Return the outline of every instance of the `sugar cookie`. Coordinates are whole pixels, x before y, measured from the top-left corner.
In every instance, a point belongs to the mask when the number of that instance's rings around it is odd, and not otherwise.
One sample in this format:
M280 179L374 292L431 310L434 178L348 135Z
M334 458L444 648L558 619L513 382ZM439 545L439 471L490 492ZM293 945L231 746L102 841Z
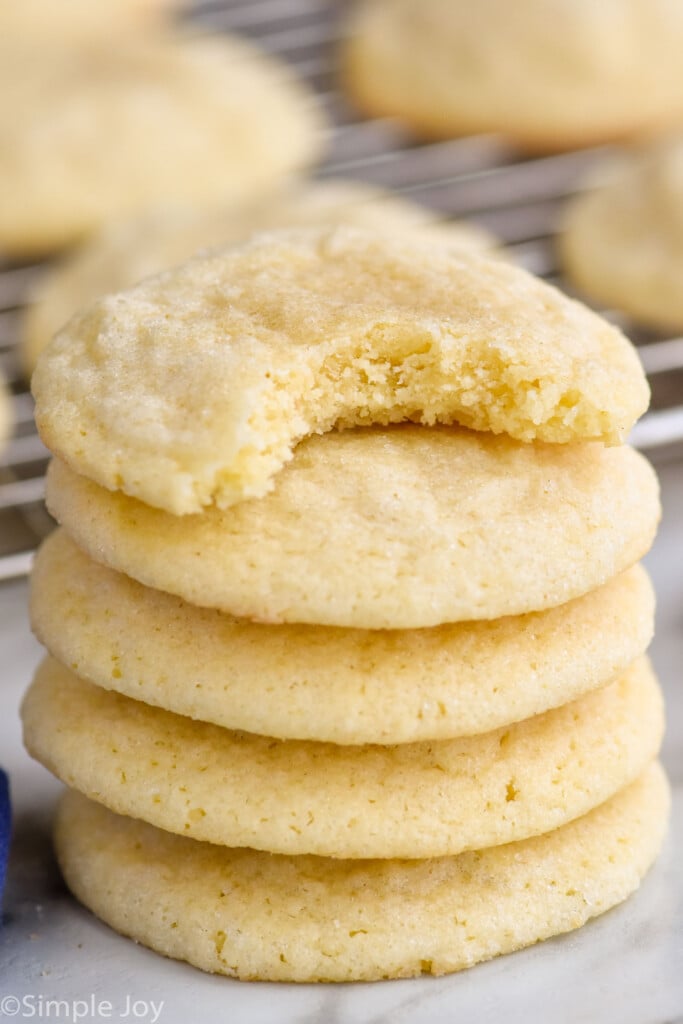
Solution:
M183 6L182 0L20 0L0 0L0 38L4 40L28 40L34 44L39 41L45 45L54 46L56 42L81 43L95 38L110 39L112 34L127 33L156 26L166 12Z
M42 357L33 378L37 425L46 445L82 475L179 515L214 504L221 508L266 493L299 439L340 426L383 424L410 419L429 424L448 421L529 441L621 440L648 402L648 387L635 350L615 328L531 275L501 260L446 252L430 243L346 228L274 232L236 249L194 261L92 305L57 335Z
M342 181L309 183L265 201L207 210L175 207L158 209L131 221L108 226L47 270L30 295L20 340L22 361L28 376L33 371L38 356L55 333L77 310L105 294L125 289L145 278L182 263L200 250L244 242L253 232L285 226L350 223L382 232L417 231L436 242L457 250L484 251L495 247L495 239L482 228L463 223L438 221L435 211L365 184Z
M338 861L324 858L275 856L250 850L231 850L172 835L115 814L71 791L63 799L56 819L56 854L68 885L76 897L113 928L170 957L188 961L204 970L245 979L307 982L369 980L451 972L574 929L627 898L638 886L662 846L670 802L668 784L657 764L634 783L591 813L553 832L522 842L450 858L421 861Z
M643 324L660 330L676 332L683 330L683 145L682 138L639 153L625 156L598 170L593 179L594 187L578 195L567 208L559 241L561 258L569 279L595 302L615 307Z
M0 249L14 256L36 257L77 241L102 224L138 212L153 202L237 202L263 193L316 158L321 148L321 117L310 93L285 66L257 51L244 41L227 37L149 37L94 43L76 50L67 46L36 46L4 40L0 48Z
M180 714L230 728L282 738L329 741L343 744L412 742L486 732L571 701L615 677L646 649L653 631L654 595L645 571L638 565L581 598L542 613L420 630L365 630L299 625L267 626L198 607L143 585L96 562L80 551L61 528L45 541L33 564L30 619L39 639L59 661L95 684Z
M353 747L297 741L278 741L187 719L86 683L50 658L41 665L23 703L24 741L29 752L68 785L121 814L142 819L167 831L231 847L248 847L284 854L309 854L345 858L419 858L444 856L519 840L557 828L597 806L639 775L658 752L663 732L663 711L660 691L644 659L639 661L617 681L560 708L484 735L429 743Z
M55 459L48 473L47 506L81 548L95 558L151 587L178 595L190 603L264 622L301 622L372 629L408 629L543 610L564 603L603 584L639 560L651 545L659 518L658 485L652 468L638 453L626 446L521 444L505 437L453 428L405 425L332 432L303 441L267 497L192 516L174 516L98 486Z
M683 124L683 97L680 86L680 55L683 44L683 6L673 0L519 0L362 0L354 13L342 57L344 84L361 109L375 116L397 116L422 135L447 137L480 132L502 132L515 143L532 150L563 149L590 145Z

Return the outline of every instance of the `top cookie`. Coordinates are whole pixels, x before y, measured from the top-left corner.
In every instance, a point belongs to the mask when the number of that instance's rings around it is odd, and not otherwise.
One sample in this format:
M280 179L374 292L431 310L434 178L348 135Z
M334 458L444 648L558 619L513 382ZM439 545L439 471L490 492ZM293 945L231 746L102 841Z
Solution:
M193 513L213 504L223 509L243 499L264 496L300 438L341 426L393 423L408 419L428 424L454 422L528 441L621 440L648 403L648 388L637 355L621 333L594 314L518 268L479 256L452 253L412 238L380 237L355 228L322 229L261 236L241 248L193 261L123 293L101 299L71 321L42 355L33 378L37 425L46 444L81 475L176 514Z
M105 294L124 289L146 278L183 262L204 249L222 247L246 241L253 233L266 229L348 223L383 232L417 231L453 249L484 250L494 248L496 240L483 229L467 224L439 221L436 211L368 185L349 181L326 181L290 188L265 200L221 206L210 210L175 206L155 209L130 221L108 225L46 272L30 296L21 342L22 363L28 376L33 371L38 356L54 334L79 308Z
M526 148L542 150L588 145L683 123L683 94L680 84L680 56L683 45L683 5L672 0L478 0L363 0L354 17L343 57L345 83L360 107L374 115L401 117L420 133L442 137L479 132L501 132Z
M164 11L182 6L179 0L19 0L0 0L0 37L4 40L37 40L52 45L58 40L80 42L94 38L109 39L111 34L138 30L159 21Z
M308 91L285 67L236 38L148 38L92 42L87 47L47 46L2 41L0 59L0 248L18 256L40 254L76 241L101 224L141 210L153 202L209 203L239 200L265 192L316 157L320 149L320 116Z
M594 188L580 194L568 208L560 241L560 250L567 274L576 285L596 301L614 306L645 325L659 329L677 331L683 329L683 140L678 138L639 153L628 154L599 169L593 180Z

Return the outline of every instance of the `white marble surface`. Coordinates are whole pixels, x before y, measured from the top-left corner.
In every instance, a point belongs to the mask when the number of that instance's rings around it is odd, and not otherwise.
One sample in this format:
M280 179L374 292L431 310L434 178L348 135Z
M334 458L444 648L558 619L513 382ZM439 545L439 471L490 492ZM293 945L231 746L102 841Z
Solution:
M666 850L633 899L577 932L447 978L341 986L280 986L241 983L204 975L185 965L167 961L115 934L72 901L62 886L50 852L48 829L58 785L22 752L17 714L20 697L41 652L29 635L25 616L26 586L19 582L0 589L0 762L10 773L15 812L15 837L0 945L0 1021L34 1019L59 1021L140 1020L176 1024L212 1021L240 1024L490 1024L585 1024L683 1024L683 795L683 465L661 470L665 517L658 541L648 560L659 594L658 633L651 653L666 690L670 722L663 756L675 789L673 822ZM67 1001L55 1007L46 1000Z

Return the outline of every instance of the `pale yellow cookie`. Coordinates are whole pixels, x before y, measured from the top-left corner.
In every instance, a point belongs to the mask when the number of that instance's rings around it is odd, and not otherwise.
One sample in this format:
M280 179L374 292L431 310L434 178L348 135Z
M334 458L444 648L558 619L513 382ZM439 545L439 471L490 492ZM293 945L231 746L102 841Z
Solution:
M194 604L265 622L301 622L372 629L408 629L536 611L562 604L599 586L640 559L653 540L659 516L658 486L653 470L639 454L627 446L519 444L506 437L454 428L406 425L332 432L303 442L267 497L192 516L175 517L117 492L107 491L55 459L48 474L48 508L89 555L151 587L175 594Z
M190 605L178 598L144 586L89 559L60 528L44 543L36 558L32 574L31 617L34 631L55 657L83 677L101 686L184 715L227 727L282 738L320 740L346 744L408 742L482 733L571 701L615 677L646 649L653 630L654 596L645 571L638 565L583 597L546 612L476 623L445 625L433 629L378 631L299 625L267 626Z
M57 816L55 839L57 855L65 880L76 897L116 930L165 955L187 961L204 970L239 978L298 982L371 980L451 972L577 928L627 898L637 887L659 852L665 834L670 802L668 783L659 765L652 766L640 779L588 815L548 834L517 843L455 857L421 861L337 861L323 858L275 856L250 850L231 850L168 834L140 822L118 816L72 791L63 798Z
M345 228L272 233L221 254L195 260L115 296L104 297L72 320L44 352L33 378L37 424L46 444L77 471L97 482L179 515L198 511L213 504L223 508L249 497L264 496L300 438L341 426L383 424L410 419L425 423L452 422L525 440L561 442L591 439L619 442L648 403L648 387L635 350L615 328L534 277L504 261L447 252L429 242Z
M231 847L248 847L284 854L309 854L345 858L421 858L449 855L523 839L556 828L597 806L639 775L658 752L663 732L663 711L660 691L644 658L617 681L560 708L478 737L426 743L352 747L302 741L280 741L188 719L94 686L50 659L43 662L23 702L24 741L29 753L70 786L119 813L142 819L167 831Z
M32 257L72 243L107 221L134 214L154 202L216 203L241 201L274 188L282 178L309 164L320 153L320 114L309 92L286 67L240 40L228 37L146 37L93 42L86 47L41 46L4 40L0 44L0 251Z
M353 15L342 55L343 78L347 89L360 108L374 116L397 116L423 135L448 137L479 132L501 132L518 144L533 150L563 149L652 132L666 126L683 124L683 94L680 83L680 56L683 45L683 5L673 0L487 0L360 0Z
M31 374L38 356L57 330L79 309L104 294L121 290L184 261L200 250L244 242L253 232L279 227L347 223L383 232L417 231L435 242L457 250L492 250L497 243L485 230L467 224L438 221L434 210L365 184L341 181L308 183L264 201L206 210L179 207L156 209L136 219L106 227L55 266L49 268L33 290L25 316L21 340L21 357L27 374Z
M683 329L683 138L624 156L600 168L586 184L587 190L576 197L567 208L559 240L560 256L569 279L595 302L614 307L647 326L676 333Z
M165 12L184 6L182 0L0 0L0 40L40 42L45 45L54 46L55 42L81 43L96 38L109 40L111 36L157 26Z

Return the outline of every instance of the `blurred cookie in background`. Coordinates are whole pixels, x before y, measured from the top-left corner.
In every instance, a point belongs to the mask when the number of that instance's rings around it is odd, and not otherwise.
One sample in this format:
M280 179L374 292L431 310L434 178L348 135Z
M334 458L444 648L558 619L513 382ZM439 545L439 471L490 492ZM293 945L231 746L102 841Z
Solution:
M16 40L39 41L51 45L60 41L79 42L95 38L108 39L113 34L123 33L158 25L170 13L188 5L181 0L19 0L0 0L0 37L3 41Z
M650 132L683 121L683 93L680 68L683 43L683 4L662 0L520 0L513 4L497 0L362 0L352 18L342 57L343 76L347 90L360 109L371 115L400 117L420 135L445 137L484 132L501 132L521 147L538 151L579 147Z
M242 201L273 189L281 179L311 164L322 151L323 118L311 92L283 65L243 41L225 36L219 38L165 37L78 48L4 44L0 45L0 249L12 256L40 256L77 241L102 224L134 213L154 203Z
M617 308L645 326L660 330L677 332L683 330L683 137L630 153L601 166L588 183L588 190L576 197L567 209L559 242L560 256L569 279L587 296L597 303Z
M256 232L275 228L349 223L385 232L416 231L454 249L491 250L498 244L484 229L467 224L438 221L438 214L428 208L366 184L348 181L332 181L293 186L263 201L204 209L174 206L156 208L137 218L106 227L47 271L30 296L21 339L21 359L26 374L30 376L39 355L54 333L80 308L101 295L122 290L144 278L183 262L200 250L240 243Z

